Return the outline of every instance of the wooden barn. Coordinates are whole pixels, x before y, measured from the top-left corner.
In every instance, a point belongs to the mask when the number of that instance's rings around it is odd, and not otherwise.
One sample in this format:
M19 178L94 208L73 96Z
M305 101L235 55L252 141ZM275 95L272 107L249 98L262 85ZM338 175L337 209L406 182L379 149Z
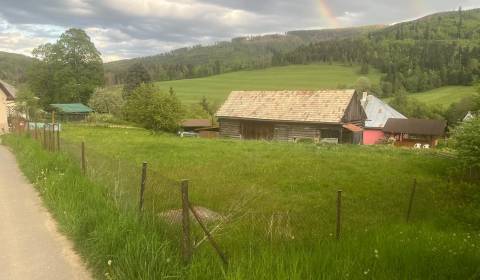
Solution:
M442 120L418 119L403 119L389 118L383 129L386 137L395 139L395 145L398 146L414 147L416 145L427 145L430 147L435 147L438 143L438 139L444 135L447 125L446 121Z
M236 91L232 92L216 114L219 124L219 132L221 137L244 139L256 139L290 141L297 141L305 139L310 139L316 142L343 143L350 143L361 144L363 127L367 117L361 105L358 95L355 90L331 90L327 91Z

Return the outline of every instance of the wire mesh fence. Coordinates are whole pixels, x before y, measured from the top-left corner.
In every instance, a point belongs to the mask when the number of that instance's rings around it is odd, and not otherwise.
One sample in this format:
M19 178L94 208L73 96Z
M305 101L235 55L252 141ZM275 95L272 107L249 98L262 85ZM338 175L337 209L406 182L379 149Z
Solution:
M62 137L61 125L44 123L28 123L22 126L13 127L15 133L26 135L38 141L45 150L62 153L74 162L82 173L93 182L104 187L116 207L120 213L136 213L141 219L161 225L179 239L179 251L183 251L182 240L191 245L189 253L206 243L216 244L220 257L224 259L222 245L238 243L239 236L254 242L284 243L293 241L314 244L326 238L338 239L348 232L363 230L372 225L387 222L385 215L372 215L373 211L364 215L372 218L360 226L358 221L353 221L359 214L354 212L353 204L373 203L361 200L361 196L357 201L351 199L346 192L346 199L341 200L340 193L332 192L331 197L325 197L315 203L316 207L296 205L294 209L289 209L288 204L279 206L277 210L262 211L262 207L252 207L252 205L261 204L263 199L269 199L267 195L258 190L244 190L229 203L225 203L219 208L204 190L190 188L190 199L187 206L188 220L192 220L189 233L185 233L185 212L181 189L181 178L173 178L166 175L143 163L121 154L113 155L104 151L93 145L79 141L73 141ZM400 209L398 220L411 218L412 206L415 212L414 198L409 187L405 199L405 209ZM416 195L427 196L421 188ZM222 243L216 243L214 239L220 239ZM186 234L190 240L185 241ZM389 204L387 200L382 204ZM215 212L210 209L220 210Z

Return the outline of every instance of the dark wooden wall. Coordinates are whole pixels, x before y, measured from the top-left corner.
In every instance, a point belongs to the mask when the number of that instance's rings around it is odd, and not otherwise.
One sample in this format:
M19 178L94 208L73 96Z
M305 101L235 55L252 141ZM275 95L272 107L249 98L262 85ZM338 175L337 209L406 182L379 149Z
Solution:
M285 141L294 141L305 138L310 139L319 140L323 138L339 138L339 142L343 142L344 134L341 124L319 124L297 123L268 122L264 121L247 121L231 119L219 119L220 135L222 137L248 139L259 139ZM273 128L273 134L270 133L270 127ZM255 128L259 130L255 131L254 132Z
M362 126L363 127L367 118L366 114L362 106L361 107L361 102L359 98L357 93L355 91L354 95L349 104L342 119L343 123L351 123Z

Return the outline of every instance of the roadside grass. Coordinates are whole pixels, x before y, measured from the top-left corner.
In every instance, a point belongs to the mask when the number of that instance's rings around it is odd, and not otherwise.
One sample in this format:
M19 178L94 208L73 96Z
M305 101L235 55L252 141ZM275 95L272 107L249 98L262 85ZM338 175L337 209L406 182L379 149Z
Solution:
M56 155L41 151L41 147L29 139L9 136L4 139L13 148L27 177L35 183L66 234L74 240L77 248L100 278L108 271L114 279L156 279L169 278L192 279L475 279L479 277L480 249L480 209L472 194L478 186L460 182L449 172L455 163L449 160L434 157L431 152L417 152L387 147L331 146L251 141L214 140L177 138L171 135L156 135L144 130L116 129L68 126L64 132L64 154ZM179 226L167 223L157 215L163 211L179 207L178 181L183 178L191 179L190 196L193 205L206 207L230 218L213 234L230 258L230 266L224 271L218 258L206 242L195 251L192 264L185 269L180 265ZM139 220L136 211L140 167L143 160L149 163L144 219ZM343 189L342 234L340 241L335 240L335 198L337 189ZM411 224L406 224L405 218L413 177L419 182L415 199ZM82 176L78 166L79 144L82 140L86 142L88 179ZM194 226L195 240L202 238L199 229ZM113 259L112 271L107 264L108 259Z
M353 87L358 79L363 75L358 74L359 67L355 66L349 66L322 64L314 64L310 65L297 65L278 67L274 67L260 70L242 71L224 74L203 78L176 80L155 83L167 93L171 86L182 102L189 103L195 103L200 101L203 96L207 97L211 101L221 103L225 100L230 92L236 90L307 90L334 89L340 86L345 87ZM373 83L378 83L380 79L380 73L372 69L371 74L367 75ZM121 86L114 86L107 89L121 91Z

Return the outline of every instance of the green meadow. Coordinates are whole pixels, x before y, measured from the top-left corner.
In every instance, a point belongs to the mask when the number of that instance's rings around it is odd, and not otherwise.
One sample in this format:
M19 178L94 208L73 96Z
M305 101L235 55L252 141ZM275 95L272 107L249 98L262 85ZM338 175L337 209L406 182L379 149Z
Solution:
M72 126L68 126L62 136L62 153L56 154L42 150L40 144L25 137L9 136L3 139L15 152L26 175L37 187L45 202L59 222L61 229L76 243L76 248L99 279L390 279L476 279L480 277L480 210L474 194L479 185L463 182L455 171L456 161L436 156L435 152L398 149L387 146L320 146L308 144L181 138L166 134L153 134L147 130ZM229 260L229 267L224 267L196 224L192 222L195 250L191 264L182 267L180 255L180 225L164 217L167 212L180 207L179 183L180 179L190 179L190 203L212 210L224 218L206 223ZM143 218L139 218L137 211L141 164L148 161L147 180ZM342 189L341 235L339 241L335 237L337 192ZM414 177L418 181L410 222L406 223L406 215ZM79 162L81 140L86 144L87 176L81 174Z
M202 78L157 82L160 88L167 92L172 87L175 91L178 97L185 103L194 103L200 101L203 96L214 102L221 103L225 100L230 92L236 90L309 90L354 87L355 83L362 75L358 74L360 68L356 67L338 65L318 64L310 65L295 65L269 68L261 70L241 71ZM448 86L420 93L411 94L411 96L421 101L430 105L438 105L445 108L467 96L473 95L476 91L475 87L467 86ZM375 84L379 82L381 74L373 69L367 77ZM121 86L114 86L107 89L117 91L121 90Z
M177 95L183 102L190 103L198 102L204 96L212 101L221 103L225 100L230 92L236 90L304 90L327 89L342 87L353 87L358 79L363 75L358 74L359 67L354 67L337 65L319 64L311 65L298 65L268 68L261 70L243 71L224 74L203 78L158 82L157 84L166 92L171 86ZM380 78L380 73L372 71L368 76L372 82L377 83ZM111 87L110 90L120 90L120 87Z
M438 105L446 108L453 103L458 102L462 99L466 97L474 95L477 92L475 87L471 86L448 86L420 93L412 94L411 97L415 98L420 101L430 105Z

